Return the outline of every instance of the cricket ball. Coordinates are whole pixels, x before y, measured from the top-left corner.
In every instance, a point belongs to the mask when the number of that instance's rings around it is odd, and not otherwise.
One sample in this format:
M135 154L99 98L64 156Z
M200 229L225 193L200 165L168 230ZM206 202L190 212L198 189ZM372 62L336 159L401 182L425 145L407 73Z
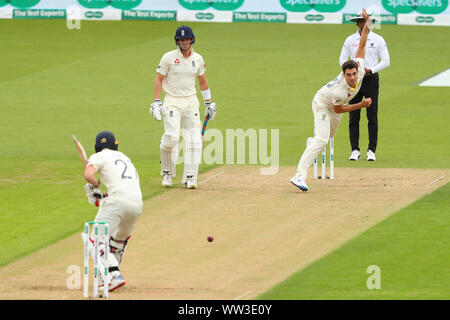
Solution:
M208 242L212 242L214 239L214 237L212 236L208 236L207 239Z

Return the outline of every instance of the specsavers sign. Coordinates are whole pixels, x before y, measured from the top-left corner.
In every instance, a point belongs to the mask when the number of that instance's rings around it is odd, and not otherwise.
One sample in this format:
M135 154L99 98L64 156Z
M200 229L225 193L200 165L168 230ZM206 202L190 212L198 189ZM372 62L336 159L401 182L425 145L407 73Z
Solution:
M343 9L346 4L346 0L280 0L280 3L283 8L290 12L305 12L313 9L320 12L337 12Z
M34 6L40 2L40 0L0 0L0 7L4 6L8 4L15 7L19 9L23 9L30 8Z
M415 12L423 14L437 14L441 13L447 9L448 5L448 0L382 0L382 5L384 9L392 13L400 14L413 13Z
M0 0L0 19L23 18L63 18L66 10L66 17L72 17L71 10L77 12L81 19L98 20L119 20L124 19L157 20L199 21L208 22L245 22L314 23L351 23L350 19L360 11L362 7L366 7L381 23L431 25L447 25L450 18L449 0Z
M110 6L117 9L128 10L132 9L138 6L142 3L143 0L77 0L80 5L86 8L93 9L102 9L107 7Z
M237 9L242 6L245 0L178 0L179 4L184 8L190 10L204 10L210 8L223 11L232 11Z

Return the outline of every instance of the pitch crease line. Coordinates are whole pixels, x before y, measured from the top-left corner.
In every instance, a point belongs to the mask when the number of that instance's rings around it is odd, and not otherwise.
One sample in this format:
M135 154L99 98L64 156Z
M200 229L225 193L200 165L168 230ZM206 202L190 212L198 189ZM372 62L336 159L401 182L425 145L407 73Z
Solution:
M445 173L444 175L443 175L440 177L431 182L427 185L425 186L428 187L437 182L443 179L446 175Z
M232 300L238 300L247 295L251 293L251 291L248 291L235 298Z
M217 174L207 178L204 180L199 182L199 185L208 181L224 173L224 171L222 171Z

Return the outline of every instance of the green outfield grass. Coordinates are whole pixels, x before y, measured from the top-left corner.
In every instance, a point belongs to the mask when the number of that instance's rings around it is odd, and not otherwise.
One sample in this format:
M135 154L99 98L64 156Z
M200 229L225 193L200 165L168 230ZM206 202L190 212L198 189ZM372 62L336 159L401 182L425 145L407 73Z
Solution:
M0 161L0 239L3 248L0 252L0 266L81 230L84 222L95 217L96 208L89 206L83 190L82 168L71 139L74 132L90 154L93 150L94 138L99 131L112 130L120 141L120 149L133 160L139 172L145 200L161 193L159 171L159 141L164 127L152 119L147 109L153 98L153 83L156 67L163 53L174 48L173 36L178 22L82 22L82 30L67 30L64 20L0 20L0 120L0 143L2 154ZM208 125L211 129L244 128L280 129L280 164L295 166L313 129L311 101L316 91L339 73L338 58L344 39L357 29L351 25L296 25L253 23L219 24L191 23L197 38L195 48L203 55L207 65L207 75L214 99L219 107L217 118ZM348 115L344 115L336 137L336 171L341 167L448 168L450 155L447 114L450 98L449 88L416 87L415 82L447 68L450 64L450 44L447 40L448 27L427 27L384 26L378 32L387 40L391 57L391 66L380 74L381 82L379 114L380 129L376 163L348 162L349 148L347 127ZM431 211L440 212L448 202L440 194L448 191L448 187L439 192L428 205ZM363 111L361 126L361 150L367 143L366 118ZM443 215L441 222L449 224L449 215ZM203 172L212 166L201 166ZM429 260L440 258L430 254Z
M292 276L258 298L261 299L446 299L450 299L450 273L446 271L450 263L450 253L447 248L450 241L450 183L415 202L356 238L352 239L339 249ZM375 273L371 270L367 271L369 266L378 266L380 288L367 289L367 280ZM373 284L371 278L368 283Z

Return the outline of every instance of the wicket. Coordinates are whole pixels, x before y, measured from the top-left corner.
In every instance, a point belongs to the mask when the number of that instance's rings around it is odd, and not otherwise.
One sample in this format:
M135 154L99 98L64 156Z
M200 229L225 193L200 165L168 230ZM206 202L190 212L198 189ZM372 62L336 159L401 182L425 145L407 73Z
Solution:
M109 250L109 226L107 222L90 221L85 223L84 231L81 235L84 243L84 275L83 296L89 299L89 254L93 259L93 298L98 298L99 294L99 276L103 281L103 294L104 298L108 298L109 294L109 286L110 278L107 261ZM99 225L103 225L104 229L103 244L103 249L101 248L101 244L99 240ZM92 239L90 236L90 225L93 225ZM103 258L100 256L102 255L101 251L103 251Z
M321 174L322 175L318 176L318 157L315 157L314 162L314 179L334 179L334 137L333 137L329 139L330 149L330 162L329 177L326 176L326 165L327 147L325 146L323 147L321 155Z

